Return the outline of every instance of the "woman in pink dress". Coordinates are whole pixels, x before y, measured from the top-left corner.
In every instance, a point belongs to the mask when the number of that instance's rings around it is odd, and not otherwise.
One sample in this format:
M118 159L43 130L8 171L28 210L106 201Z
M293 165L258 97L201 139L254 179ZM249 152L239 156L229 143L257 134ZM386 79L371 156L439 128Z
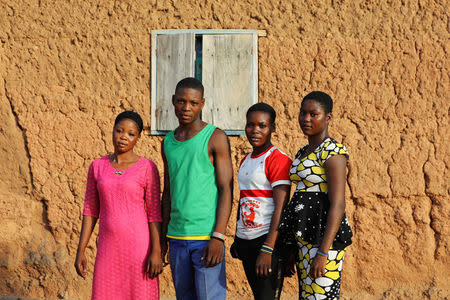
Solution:
M75 264L76 272L85 279L87 263L85 255L85 249L94 228L99 218L99 232L92 290L92 299L99 300L116 300L159 299L159 285L157 276L162 272L163 266L160 245L160 224L161 220L160 205L160 180L156 165L151 161L135 154L133 148L140 136L143 125L141 117L134 111L125 111L118 115L114 124L112 140L114 145L114 153L94 160L89 167L83 214L83 221Z

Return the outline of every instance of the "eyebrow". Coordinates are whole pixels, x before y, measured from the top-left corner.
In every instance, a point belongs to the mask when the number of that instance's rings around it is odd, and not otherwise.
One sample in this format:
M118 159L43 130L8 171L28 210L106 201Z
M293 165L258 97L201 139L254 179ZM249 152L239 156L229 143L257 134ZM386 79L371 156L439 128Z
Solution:
M306 110L302 108L300 108L300 111L309 111L313 112L320 111L318 109Z
M247 121L247 123L264 123L269 122L270 124L270 121L263 120L265 121L257 121L251 122L253 121Z

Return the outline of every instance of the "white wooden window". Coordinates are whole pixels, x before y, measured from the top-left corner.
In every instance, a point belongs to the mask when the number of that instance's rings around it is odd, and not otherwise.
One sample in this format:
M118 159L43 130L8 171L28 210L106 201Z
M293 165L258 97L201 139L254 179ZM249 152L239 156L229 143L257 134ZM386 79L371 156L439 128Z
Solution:
M243 134L245 123L245 113L250 106L258 101L258 82L257 43L258 35L265 34L256 30L154 30L152 34L152 63L151 124L151 134L165 134L178 126L178 121L175 116L171 99L178 81L186 77L194 77L202 81L205 89L205 105L202 112L202 120L215 125L224 130L228 134Z

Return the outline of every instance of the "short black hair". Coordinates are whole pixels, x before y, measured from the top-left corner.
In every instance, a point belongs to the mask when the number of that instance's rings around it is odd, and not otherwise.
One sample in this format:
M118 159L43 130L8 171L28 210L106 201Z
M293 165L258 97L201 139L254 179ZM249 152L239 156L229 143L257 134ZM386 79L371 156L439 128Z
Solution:
M188 88L194 89L200 91L202 95L202 99L203 98L204 92L204 87L202 83L198 79L190 77L188 77L183 79L178 82L175 89L175 93L181 89Z
M313 91L308 94L303 98L302 103L307 100L314 100L318 102L322 107L324 109L325 113L331 113L333 108L333 102L332 98L329 95L324 92L318 91Z
M118 114L115 120L114 125L115 126L121 121L124 119L129 119L135 122L138 128L140 134L142 132L143 128L143 122L141 117L136 111L132 110L127 110L129 111L123 111L122 113Z
M255 112L257 111L264 112L269 114L271 123L274 124L275 124L276 117L276 113L272 106L269 105L269 104L262 102L260 102L253 105L247 110L246 117L248 117L251 112Z

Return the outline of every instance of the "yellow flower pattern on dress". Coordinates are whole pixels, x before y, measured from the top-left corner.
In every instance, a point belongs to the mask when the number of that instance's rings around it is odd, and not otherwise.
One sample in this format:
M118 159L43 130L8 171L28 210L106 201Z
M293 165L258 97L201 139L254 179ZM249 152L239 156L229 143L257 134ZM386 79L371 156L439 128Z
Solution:
M296 157L291 166L290 173L290 180L297 185L296 191L315 192L327 192L327 188L325 170L323 166L326 160L335 155L345 155L348 159L349 155L348 152L344 145L335 141L331 138L327 138L310 154L300 159L301 153L305 150L307 146L303 147L297 154Z
M339 299L340 291L340 276L346 249L338 250L330 249L328 253L328 258L326 263L324 276L318 278L314 278L309 275L310 267L313 260L316 255L318 248L310 244L296 236L299 247L299 262L297 263L300 275L299 282L302 288L301 299L313 300L330 299Z

